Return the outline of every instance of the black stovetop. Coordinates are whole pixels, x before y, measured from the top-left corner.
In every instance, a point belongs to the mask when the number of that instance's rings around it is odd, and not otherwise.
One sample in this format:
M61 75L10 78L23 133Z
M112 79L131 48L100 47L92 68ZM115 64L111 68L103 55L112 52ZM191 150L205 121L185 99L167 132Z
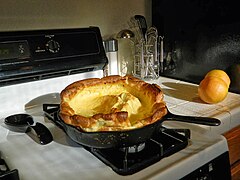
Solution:
M82 145L85 149L91 153L99 159L104 163L113 169L117 174L124 175L128 175L133 174L155 163L168 156L172 155L177 152L183 149L188 145L188 141L190 138L190 129L170 129L162 126L146 142L129 147L124 147L118 148L120 147L106 148L99 148L89 147ZM58 122L53 118L60 118L55 114L59 112L59 105L53 105L43 105L45 106L54 107L52 108L44 108L44 111L47 117L55 123ZM56 125L62 128L57 123Z
M133 174L155 163L168 156L172 155L177 152L185 148L188 144L188 140L190 137L190 131L187 129L169 129L162 127L159 132L155 134L147 141L143 144L137 145L133 147L117 148L99 149L86 147L86 149L96 156L99 159L107 165L111 167L115 172L121 175L128 175ZM137 146L144 146L143 149L139 148L139 151ZM136 151L133 150L136 149Z

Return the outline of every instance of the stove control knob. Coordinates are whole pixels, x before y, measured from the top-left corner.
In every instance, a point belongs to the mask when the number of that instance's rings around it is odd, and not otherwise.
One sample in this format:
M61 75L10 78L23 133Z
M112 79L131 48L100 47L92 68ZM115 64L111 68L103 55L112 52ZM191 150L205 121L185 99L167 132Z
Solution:
M52 53L56 53L59 52L60 46L58 42L53 40L51 40L47 42L46 47L48 51Z

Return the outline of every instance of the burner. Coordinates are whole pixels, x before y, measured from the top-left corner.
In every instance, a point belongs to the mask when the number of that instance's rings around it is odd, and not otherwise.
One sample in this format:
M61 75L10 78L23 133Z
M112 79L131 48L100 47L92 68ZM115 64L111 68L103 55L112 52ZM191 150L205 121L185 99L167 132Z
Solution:
M129 152L129 148L135 150L135 146L133 147L117 148L102 149L90 148L85 147L99 159L109 166L117 173L121 175L128 175L133 174L159 161L163 158L173 154L183 149L188 145L188 141L190 133L190 130L186 129L184 130L180 130L181 134L178 133L179 130L171 129L167 129L163 127L159 132L152 136L152 138L147 141L143 144L137 145L137 152Z
M121 151L126 152L127 151L129 153L136 153L142 151L145 147L145 143L140 143L142 144L132 146L130 147L126 147L120 148Z
M172 155L177 152L183 149L188 145L188 141L190 137L190 129L169 129L164 127L160 127L158 132L154 133L149 140L143 143L139 144L129 147L103 148L83 147L90 152L104 163L109 166L117 173L121 175L128 175L133 174L159 161L163 158ZM57 113L60 105L44 105L44 110L48 118L53 119L58 118Z

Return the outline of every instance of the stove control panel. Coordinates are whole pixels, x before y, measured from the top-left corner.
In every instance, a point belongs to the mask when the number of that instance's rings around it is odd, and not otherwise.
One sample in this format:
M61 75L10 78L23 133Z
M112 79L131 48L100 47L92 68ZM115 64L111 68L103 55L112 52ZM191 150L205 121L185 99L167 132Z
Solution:
M5 42L0 42L0 63L4 61L4 60L15 59L25 59L30 58L30 51L29 46L27 41L22 41L23 40L19 41L15 41Z
M48 49L48 51L52 53L56 53L59 52L60 46L58 42L54 40L49 40L46 45L46 49Z
M33 80L37 80L48 74L55 74L68 75L72 73L76 73L103 69L107 62L107 59L103 45L102 38L98 27L91 27L87 28L70 29L48 30L23 31L15 32L0 32L0 86L14 81L19 82L24 79L28 81Z

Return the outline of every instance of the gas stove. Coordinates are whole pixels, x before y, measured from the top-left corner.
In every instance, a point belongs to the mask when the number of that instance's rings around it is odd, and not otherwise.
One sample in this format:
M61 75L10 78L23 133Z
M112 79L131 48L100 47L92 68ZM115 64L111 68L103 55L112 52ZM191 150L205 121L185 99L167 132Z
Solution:
M121 175L128 175L133 174L159 161L163 158L171 155L183 149L188 145L188 141L190 138L190 129L169 129L162 126L157 132L152 135L150 139L142 143L137 144L132 146L116 147L110 148L99 148L83 145L86 150L90 152L107 165L111 167L115 172ZM46 116L58 126L65 131L64 127L60 125L59 121L62 121L58 115L60 105L56 104L43 104L43 110Z
M11 37L11 42L16 41L26 42L23 45L29 45L29 52L20 55L17 53L5 57L1 59L0 72L0 97L1 101L0 118L0 139L1 163L3 159L7 166L7 173L14 171L19 179L30 180L33 176L35 180L46 179L97 179L137 179L196 179L202 177L215 179L229 179L230 175L229 169L228 148L225 138L198 126L186 123L174 122L164 122L158 132L152 136L150 140L144 143L131 147L125 147L109 149L98 149L84 146L71 140L61 127L59 128L43 110L43 104L60 104L59 94L66 86L75 81L87 78L98 78L104 75L103 69L107 63L99 32L88 29L71 30L20 32L14 34L18 34L13 38L12 33L0 34L5 38L0 38L1 41L6 41L7 37ZM26 113L31 115L35 122L41 123L47 127L53 136L53 141L47 144L43 145L36 141L34 132L21 133L11 131L5 126L4 121L5 117L19 113ZM79 41L86 36L78 36L79 32L88 34L90 32L89 38L94 47L91 53L87 53L87 49L81 44L78 48L83 47L83 51L75 51L71 54L71 48L78 47L75 43L84 43L88 40ZM1 46L5 43L1 43L0 47L16 49L19 45L13 45ZM28 37L36 36L36 43L33 38L25 39L26 35ZM8 70L10 61L14 61L13 66ZM7 178L2 176L3 172L0 165L0 177ZM17 78L14 74L21 71ZM77 41L71 41L67 38L75 39ZM78 38L73 38L76 34Z
M153 135L149 140L141 144L129 147L119 148L113 148L103 149L91 148L87 147L85 148L107 165L113 169L117 173L121 175L130 175L140 171L149 166L159 161L163 158L171 155L181 150L186 147L188 143L187 134L181 135L176 133L176 129L172 130L162 127L158 134Z

